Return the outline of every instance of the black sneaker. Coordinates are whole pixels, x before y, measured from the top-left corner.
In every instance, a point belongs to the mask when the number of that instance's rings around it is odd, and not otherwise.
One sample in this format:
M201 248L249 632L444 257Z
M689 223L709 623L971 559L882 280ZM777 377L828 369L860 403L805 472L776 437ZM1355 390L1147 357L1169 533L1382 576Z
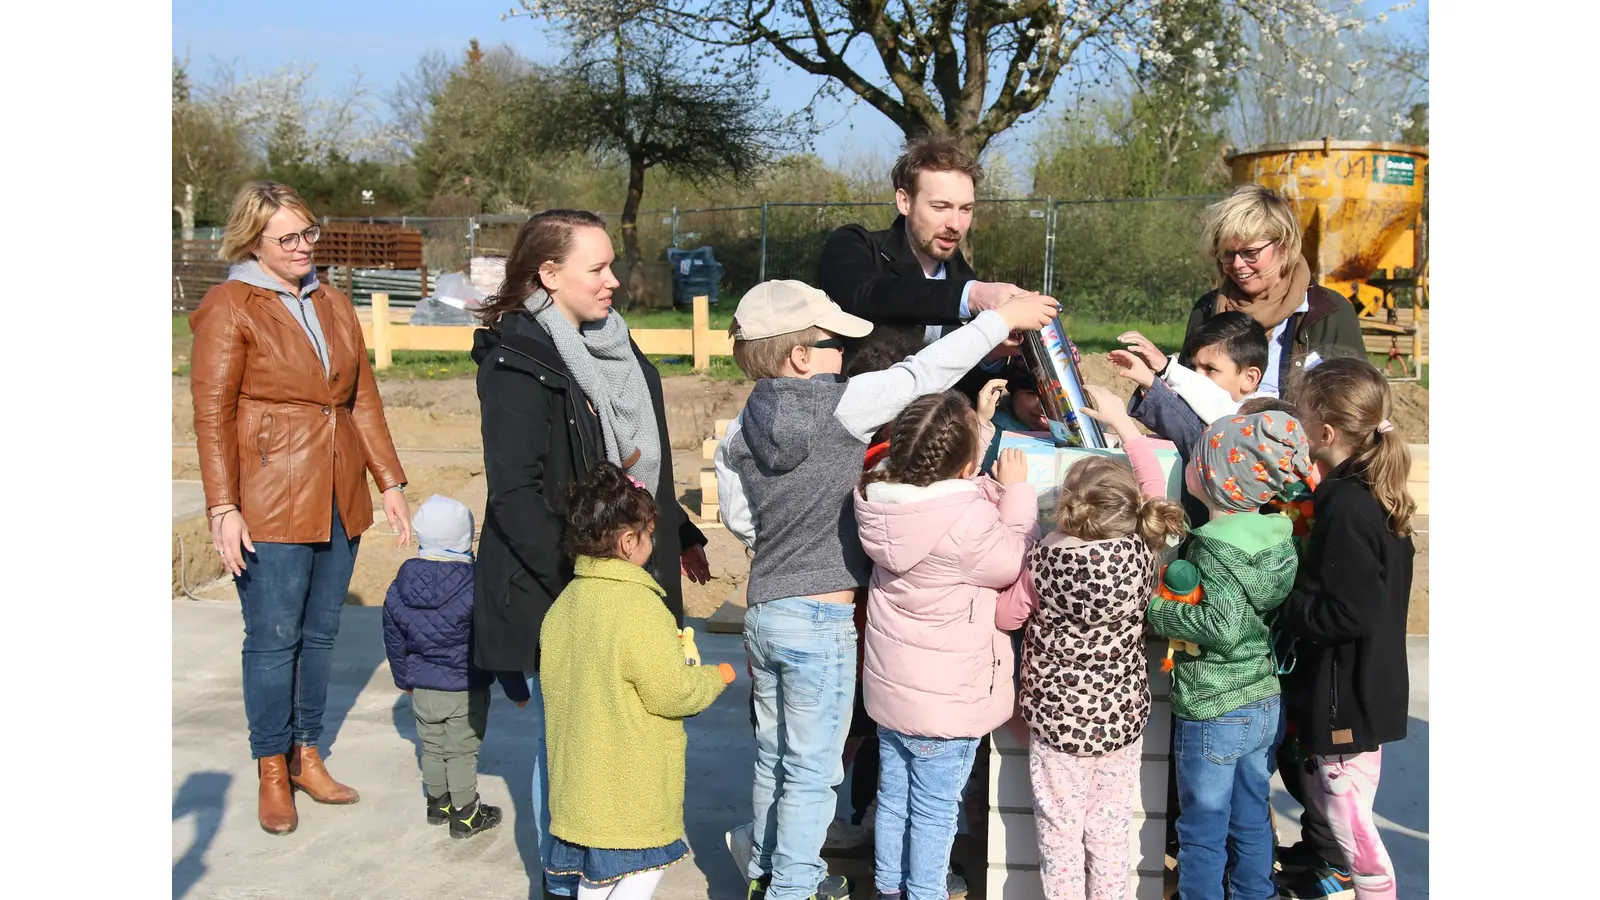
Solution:
M1275 869L1280 872L1292 872L1317 867L1327 864L1318 852L1314 850L1308 842L1302 840L1288 847L1277 847L1275 857Z
M1353 881L1349 871L1322 861L1313 867L1295 870L1281 874L1277 878L1279 897L1285 900L1346 900L1354 897Z
M764 900L768 888L770 884L771 878L771 874L764 874L758 879L750 881L747 891L746 900Z
M851 892L851 887L848 881L844 876L836 875L828 875L819 884L812 896L811 900L849 900Z
M450 837L455 838L466 838L495 827L502 822L502 814L499 808L482 803L480 798L476 798L465 807L453 810L450 821Z
M450 804L450 795L447 793L437 798L428 798L426 812L426 817L428 825L441 825L446 823L451 819L452 808Z

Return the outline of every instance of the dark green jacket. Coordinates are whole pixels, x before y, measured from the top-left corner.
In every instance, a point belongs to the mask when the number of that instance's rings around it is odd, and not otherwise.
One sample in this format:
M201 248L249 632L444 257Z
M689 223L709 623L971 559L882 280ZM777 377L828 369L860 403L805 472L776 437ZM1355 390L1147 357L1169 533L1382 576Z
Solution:
M1293 335L1292 346L1280 355L1279 374L1280 395L1287 399L1292 399L1287 390L1292 376L1308 351L1317 350L1322 357L1330 358L1334 355L1352 355L1365 360L1365 348L1355 307L1346 299L1328 288L1313 284L1308 291L1308 311L1291 315L1286 333ZM1214 290L1197 299L1192 309L1185 332L1185 342L1208 319L1215 314L1218 291ZM1192 367L1192 360L1181 357L1179 362Z
M1195 530L1183 556L1200 570L1203 598L1197 606L1156 598L1151 601L1147 615L1154 631L1164 637L1190 641L1201 646L1200 656L1179 652L1174 657L1172 704L1175 715L1188 720L1206 720L1281 693L1271 653L1268 620L1292 590L1297 572L1297 556L1292 540L1292 522L1283 515L1234 514L1215 520Z

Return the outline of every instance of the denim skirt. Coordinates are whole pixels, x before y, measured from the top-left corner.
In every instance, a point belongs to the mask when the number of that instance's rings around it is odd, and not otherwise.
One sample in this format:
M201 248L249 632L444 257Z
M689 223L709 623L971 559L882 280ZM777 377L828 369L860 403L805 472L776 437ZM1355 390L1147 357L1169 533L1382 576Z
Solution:
M685 840L679 839L666 846L643 849L619 849L587 848L555 837L546 869L552 889L559 885L571 885L574 896L580 879L594 885L601 886L611 884L631 875L666 868L685 858L690 852Z

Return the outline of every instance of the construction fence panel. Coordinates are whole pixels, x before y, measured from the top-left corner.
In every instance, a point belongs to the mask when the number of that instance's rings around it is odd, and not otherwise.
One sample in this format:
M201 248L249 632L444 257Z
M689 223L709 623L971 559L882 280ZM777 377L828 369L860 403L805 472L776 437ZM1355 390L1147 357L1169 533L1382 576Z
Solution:
M1065 201L1054 203L1046 283L1049 293L1059 299L1068 315L1096 321L1141 322L1183 322L1196 298L1215 286L1218 274L1215 262L1207 259L1200 245L1204 209L1216 196L1124 200Z
M965 251L982 279L1053 293L1071 315L1102 321L1176 321L1184 319L1194 299L1216 283L1216 269L1198 247L1204 208L1217 196L1057 201L1046 198L986 199L978 202ZM873 231L888 227L898 214L892 201L872 202L774 202L722 208L644 210L638 214L637 233L645 271L643 305L664 306L671 302L671 272L667 250L710 247L724 271L719 298L731 303L762 279L792 278L815 283L821 249L834 229L853 222ZM395 217L381 220L421 230L430 277L466 269L470 258L503 258L510 253L526 215L483 215L470 218ZM618 258L616 274L624 283L617 296L621 308L630 301L620 213L602 212ZM356 300L365 303L371 294L358 270ZM417 289L400 286L391 297L403 305ZM370 277L399 285L401 273L373 273Z

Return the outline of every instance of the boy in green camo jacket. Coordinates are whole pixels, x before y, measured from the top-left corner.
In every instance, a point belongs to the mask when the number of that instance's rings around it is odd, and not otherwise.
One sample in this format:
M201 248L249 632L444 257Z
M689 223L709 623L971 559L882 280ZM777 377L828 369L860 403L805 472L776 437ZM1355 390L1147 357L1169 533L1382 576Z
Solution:
M1174 751L1179 800L1178 893L1186 900L1223 900L1225 894L1235 900L1268 900L1277 894L1273 878L1274 839L1269 810L1271 760L1280 737L1281 701L1268 624L1294 585L1297 563L1291 520L1283 514L1260 514L1262 508L1305 481L1312 469L1301 424L1287 413L1272 411L1219 419L1201 435L1185 473L1187 489L1206 504L1211 520L1194 530L1184 557L1200 570L1203 598L1198 606L1153 598L1147 616L1156 634L1198 644L1199 655L1178 654L1173 673ZM1229 868L1229 841L1235 856Z

